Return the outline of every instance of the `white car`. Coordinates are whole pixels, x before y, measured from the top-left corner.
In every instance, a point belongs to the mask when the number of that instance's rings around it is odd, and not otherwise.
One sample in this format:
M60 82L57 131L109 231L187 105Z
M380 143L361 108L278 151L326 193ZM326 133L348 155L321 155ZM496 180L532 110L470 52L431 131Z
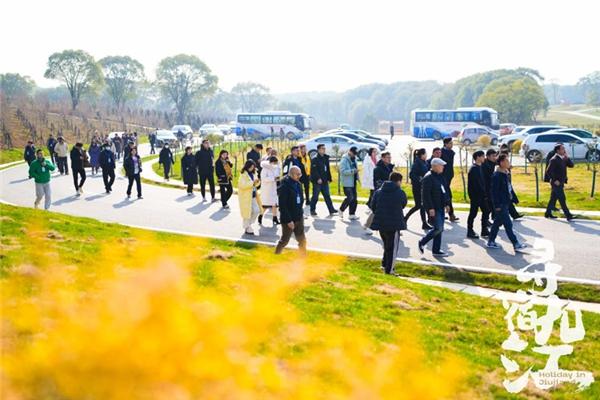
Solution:
M180 131L188 138L192 138L193 134L193 129L188 125L174 125L171 129L171 130L176 136L179 131Z
M225 135L229 135L228 134L232 133L231 127L229 125L225 124L221 124L216 127Z
M170 130L157 130L156 133L156 145L157 147L161 147L166 143L167 143L171 146L173 146L177 144L178 140L174 132Z
M507 144L511 149L513 143L517 140L523 140L529 135L542 133L547 131L556 129L565 128L564 126L550 125L535 125L533 126L528 126L521 130L518 130L519 127L515 128L514 133L507 135L501 136L498 140L498 145Z
M220 129L214 124L204 124L199 128L200 135L205 135L203 136L210 134L221 133Z
M333 134L325 134L300 143L305 145L308 153L311 158L315 157L317 153L317 146L320 144L325 144L327 152L332 158L336 157L334 146L337 146L337 156L340 157L352 147L355 146L358 152L358 159L363 160L366 155L369 148L373 147L372 143L358 142L344 136Z
M574 134L567 132L562 132L562 130L551 131L539 134L531 135L527 136L522 144L520 154L524 156L531 162L544 159L549 152L553 150L556 144L563 143L569 157L575 160L581 160L586 159L589 161L598 161L600 158L600 143L597 138L581 138Z

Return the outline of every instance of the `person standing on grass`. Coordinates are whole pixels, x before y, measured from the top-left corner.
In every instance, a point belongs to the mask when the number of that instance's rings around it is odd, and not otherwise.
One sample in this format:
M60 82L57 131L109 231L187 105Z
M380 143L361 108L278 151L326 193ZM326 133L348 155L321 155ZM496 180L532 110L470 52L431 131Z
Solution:
M32 161L29 167L29 175L35 180L36 198L34 204L34 208L38 208L43 197L44 199L44 210L49 210L51 203L51 186L50 188L51 171L55 170L54 164L50 161L45 159L41 149L36 151L36 159Z
M150 154L155 154L156 136L156 132L151 132L148 136L150 147L151 145Z
M83 193L83 185L86 180L86 174L84 166L85 161L85 157L82 143L77 142L73 147L70 153L71 165L71 169L73 173L73 178L74 186L76 190L76 196L81 196Z
M273 219L273 227L279 224L277 211L278 201L277 189L280 178L280 169L277 157L271 156L269 159L261 162L262 171L261 176L261 199L264 210L271 208ZM259 224L262 224L263 215L261 214L258 218Z
M499 229L500 225L503 225L509 239L513 245L515 252L521 252L527 245L519 242L513 231L513 227L512 220L509 213L509 205L514 202L512 186L509 178L510 162L509 157L505 154L501 154L498 158L498 167L492 176L491 187L491 192L492 202L494 209L494 221L491 228L487 244L487 248L498 249L501 247L495 242Z
M310 200L309 196L310 190L310 185L311 163L311 159L307 152L306 146L303 144L299 145L300 155L300 159L305 169L305 174L301 178L301 182L304 188L305 199L306 201L306 206L310 206Z
M443 146L441 150L441 158L446 164L443 173L447 186L446 190L447 190L449 198L449 219L451 222L455 222L459 220L459 218L455 216L454 209L452 203L452 198L451 183L454 176L454 159L455 153L452 149L453 145L453 140L451 137L443 138Z
M282 181L279 191L279 200L282 229L282 235L276 246L275 253L280 254L289 242L292 232L298 242L299 250L302 256L306 254L306 239L304 229L304 221L303 206L304 202L303 195L303 190L300 181L302 172L298 166L291 166L286 177Z
M116 160L115 155L112 150L109 142L105 142L102 150L99 156L99 164L102 170L102 175L105 188L107 194L110 194L112 190L112 186L115 180L115 176Z
M333 205L330 194L329 185L332 181L332 178L330 168L329 155L326 154L326 148L324 144L317 144L317 154L311 161L311 177L313 188L312 197L310 203L310 212L312 216L317 216L316 210L316 206L319 199L319 195L322 194L330 215L331 216L336 215L338 212Z
M256 166L258 166L260 162L261 154L261 153L263 149L263 145L259 143L258 143L253 146L253 147L247 154L245 159L250 160L254 161Z
M348 208L349 210L349 220L357 220L360 218L355 215L357 207L357 190L356 186L358 178L358 168L356 160L357 152L357 148L353 145L342 157L340 163L339 172L345 197L339 209L340 218L343 218L344 211Z
M240 207L240 211L243 221L244 234L249 235L254 235L252 225L261 212L261 207L260 198L258 192L258 188L260 185L260 180L258 176L256 165L253 160L249 159L245 163L241 171L238 183L238 198Z
M159 165L162 165L164 174L164 180L168 182L169 180L169 176L171 168L174 163L173 153L169 147L169 143L165 143L159 154Z
M546 219L547 217L553 219L557 217L551 213L556 206L556 201L558 201L567 220L570 221L576 218L569 210L566 202L566 198L564 190L564 186L568 181L567 168L574 168L574 163L568 156L565 148L563 144L557 144L554 149L555 155L551 158L545 173L545 176L551 186L551 194L545 214Z
M215 164L215 171L220 190L220 197L223 209L229 209L228 201L232 195L233 191L232 183L233 177L232 170L233 164L229 160L229 153L225 150L220 150L219 157Z
M427 159L426 149L422 148L414 151L413 156L413 163L411 167L409 176L411 180L412 191L415 204L408 212L405 218L407 222L411 215L417 211L419 211L422 223L422 230L429 230L433 228L427 223L426 211L422 206L422 180L429 169L426 159Z
M203 199L203 202L206 201L206 194L205 189L206 183L208 180L212 202L216 201L215 195L214 166L214 153L211 147L208 139L203 139L200 150L196 152L195 159L197 170L199 177L200 188Z
M196 159L192 152L192 147L188 145L185 149L185 153L181 160L181 174L183 181L187 186L187 192L188 196L193 196L193 185L198 183L198 174L196 164ZM214 193L213 196L214 199Z
M369 215L366 222L363 227L366 235L370 235L374 232L369 228L373 218L371 203L372 198L375 191L374 184L374 173L378 160L378 149L373 147L367 151L367 154L363 160L363 168L361 176L361 186L364 188L369 189L369 197L367 203L368 211Z
M485 159L485 153L479 149L472 154L473 163L468 173L468 182L467 186L468 190L468 194L470 201L470 210L467 221L467 238L478 239L479 237L473 229L474 220L476 217L479 210L482 212L481 223L481 235L484 237L489 235L487 222L487 213L486 215L487 206L486 189L483 174L482 165Z
M123 165L128 179L127 195L127 199L130 199L133 183L135 180L136 186L138 199L143 199L142 195L141 180L142 164L141 157L137 153L137 148L133 147L130 152L128 157L124 159Z
M90 159L90 163L92 171L92 174L95 175L98 171L100 166L99 163L99 157L101 150L101 148L98 142L94 139L93 139L91 144L88 150Z
M57 142L58 141L54 138L53 134L50 134L46 144L50 157L50 159L53 164L57 164L55 153L55 149Z
M445 213L448 209L450 200L446 182L443 173L446 162L439 158L431 158L431 170L423 177L422 184L422 198L423 206L427 212L429 218L429 222L433 227L418 243L418 249L421 254L424 254L424 247L429 241L433 240L432 255L439 257L447 256L446 252L441 250L442 236L444 227Z
M374 217L371 225L371 229L379 231L384 251L382 262L382 268L386 274L395 274L394 267L399 248L400 236L400 231L408 228L402 211L407 204L407 197L401 186L403 177L400 173L392 172L389 177L389 180L385 181L380 189L375 192L372 199L371 205Z

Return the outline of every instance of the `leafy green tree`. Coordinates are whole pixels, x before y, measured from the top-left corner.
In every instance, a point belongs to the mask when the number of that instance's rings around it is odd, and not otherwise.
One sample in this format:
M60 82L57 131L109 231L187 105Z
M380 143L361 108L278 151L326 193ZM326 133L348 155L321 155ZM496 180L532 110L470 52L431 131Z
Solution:
M265 111L264 109L268 107L273 101L273 97L271 96L269 88L259 83L251 82L242 82L237 84L232 88L231 93L237 98L238 105L242 112L250 112Z
M144 67L140 62L128 56L109 56L99 60L108 92L118 109L122 109L126 101L134 97L136 85L144 79Z
M541 87L536 80L527 76L510 76L504 78L498 79L487 85L484 91L478 99L476 105L491 107L498 111L499 117L502 121L508 121L519 124L527 123L535 120L538 113L548 108L548 102Z
M20 97L26 97L30 95L35 86L35 82L30 77L21 75L17 73L7 73L5 74L0 74L0 91L8 103L9 102Z
M157 83L161 90L164 96L168 98L174 105L177 112L177 123L184 123L186 115L193 101L214 93L217 88L218 78L212 74L208 66L197 57L192 55L180 54L175 56L164 58L159 64L157 71Z
M82 95L93 91L103 83L101 70L99 66L91 55L82 50L66 50L52 54L49 58L47 66L44 76L49 79L56 79L64 82L71 96L72 109L75 110L80 101Z
M590 105L596 106L600 105L600 71L595 71L582 78L578 81L578 86L582 87L585 93L586 102Z

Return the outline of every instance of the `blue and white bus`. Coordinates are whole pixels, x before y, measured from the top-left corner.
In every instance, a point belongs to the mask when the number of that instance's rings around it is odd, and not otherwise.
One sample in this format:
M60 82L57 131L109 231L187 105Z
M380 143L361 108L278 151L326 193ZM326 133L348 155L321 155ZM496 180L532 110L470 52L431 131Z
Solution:
M413 136L417 138L425 138L437 140L448 137L455 137L460 133L461 129L467 126L476 127L485 126L493 130L499 129L498 113L494 109L486 107L466 107L453 110L448 109L444 110L416 109L411 112L411 123L410 128Z
M277 138L286 138L290 140L298 140L309 136L311 132L312 122L312 117L303 113L292 113L288 111L271 111L262 113L241 113L237 114L235 131L237 135L260 139Z

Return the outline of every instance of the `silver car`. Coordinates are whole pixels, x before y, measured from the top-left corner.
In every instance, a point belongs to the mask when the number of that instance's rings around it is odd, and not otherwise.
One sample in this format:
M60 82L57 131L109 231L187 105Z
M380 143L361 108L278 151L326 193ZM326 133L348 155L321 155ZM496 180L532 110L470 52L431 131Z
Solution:
M496 145L498 142L499 135L488 128L483 126L479 127L468 127L463 128L457 137L458 141L467 146L477 142L481 136L487 135L490 136L492 145Z
M312 159L317 153L317 146L323 143L326 147L328 155L333 158L339 158L353 146L357 148L359 160L363 160L366 156L369 148L378 146L374 144L356 141L344 136L332 134L324 134L301 143L306 146L308 154Z

